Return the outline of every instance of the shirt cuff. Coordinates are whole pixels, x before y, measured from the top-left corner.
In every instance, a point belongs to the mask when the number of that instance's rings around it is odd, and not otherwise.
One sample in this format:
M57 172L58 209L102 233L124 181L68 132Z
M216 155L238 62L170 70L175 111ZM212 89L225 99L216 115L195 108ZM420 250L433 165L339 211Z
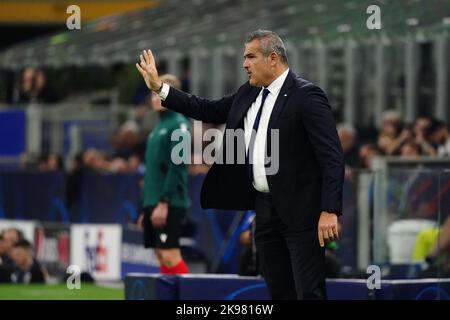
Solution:
M158 95L159 95L160 99L164 101L167 97L169 93L170 86L168 84L164 83L163 84L162 88Z

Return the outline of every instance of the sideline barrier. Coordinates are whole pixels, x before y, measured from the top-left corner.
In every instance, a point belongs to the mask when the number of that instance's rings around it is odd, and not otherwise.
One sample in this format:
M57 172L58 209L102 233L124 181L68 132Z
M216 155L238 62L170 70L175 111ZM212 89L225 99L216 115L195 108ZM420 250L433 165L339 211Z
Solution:
M269 300L269 295L264 280L259 277L243 277L235 275L196 274L177 276L170 276L155 274L129 273L125 279L125 300ZM450 300L450 279L395 280L381 280L381 289L375 290L368 290L365 279L327 279L327 292L329 300Z

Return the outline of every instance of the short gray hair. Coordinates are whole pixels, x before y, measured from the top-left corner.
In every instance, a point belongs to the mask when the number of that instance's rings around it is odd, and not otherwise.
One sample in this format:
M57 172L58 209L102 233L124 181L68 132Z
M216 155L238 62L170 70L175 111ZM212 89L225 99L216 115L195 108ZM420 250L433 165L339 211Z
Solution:
M285 64L288 64L288 60L287 56L286 49L282 40L275 32L268 30L264 30L258 29L260 30L253 31L248 34L245 42L246 44L256 39L260 40L261 50L264 56L268 56L271 52L275 52L279 56L281 61Z

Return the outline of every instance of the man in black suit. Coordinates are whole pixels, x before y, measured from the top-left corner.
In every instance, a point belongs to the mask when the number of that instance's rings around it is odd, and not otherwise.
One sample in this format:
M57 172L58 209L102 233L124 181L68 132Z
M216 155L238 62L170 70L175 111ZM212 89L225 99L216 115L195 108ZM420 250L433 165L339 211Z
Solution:
M260 267L273 299L326 299L324 271L324 242L338 238L337 216L342 215L342 193L344 174L343 155L331 109L323 91L313 84L299 77L289 70L285 47L279 36L272 31L258 30L249 34L245 45L243 66L250 80L244 84L232 95L213 101L197 97L168 86L160 81L151 50L144 51L136 65L148 87L164 100L164 106L193 118L212 123L226 123L226 129L244 131L244 141L236 144L228 135L224 135L221 152L223 160L232 152L233 163L214 163L204 181L201 196L202 208L211 208L245 210L256 210L255 240L260 259ZM267 150L272 150L270 166L277 168L269 173ZM242 162L237 158L244 153L246 161Z

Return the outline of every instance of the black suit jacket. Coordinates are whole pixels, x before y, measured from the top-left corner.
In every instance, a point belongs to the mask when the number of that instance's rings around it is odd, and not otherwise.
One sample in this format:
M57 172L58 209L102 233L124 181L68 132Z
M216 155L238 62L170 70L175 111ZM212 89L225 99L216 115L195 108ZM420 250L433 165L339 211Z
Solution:
M267 139L267 149L270 150L270 129L279 129L279 169L276 174L267 176L268 183L273 203L282 220L289 226L299 230L316 228L321 211L329 211L342 215L342 197L344 173L343 153L337 133L335 122L326 95L319 87L299 77L290 71L278 95L269 121ZM226 123L226 129L243 129L246 113L262 88L253 87L247 82L232 95L214 101L196 97L171 87L163 106L184 114L189 117L210 123ZM211 208L241 210L254 209L256 192L250 181L246 164L222 164L214 163L209 171L204 181L201 193L201 204L203 208ZM222 146L223 157L226 158L227 135L224 135ZM233 150L236 156L239 144Z

